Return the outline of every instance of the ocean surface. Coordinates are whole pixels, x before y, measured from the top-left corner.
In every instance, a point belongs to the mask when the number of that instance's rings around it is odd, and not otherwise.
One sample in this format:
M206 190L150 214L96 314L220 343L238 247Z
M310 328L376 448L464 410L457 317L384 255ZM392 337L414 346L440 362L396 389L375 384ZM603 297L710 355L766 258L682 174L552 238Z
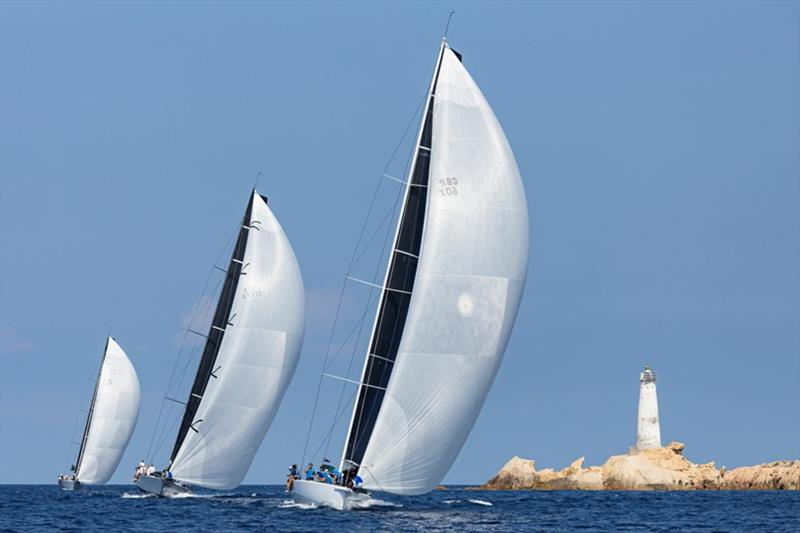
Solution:
M133 486L107 486L75 493L61 492L55 485L0 485L0 531L132 531L153 532L210 531L337 531L344 533L355 531L600 531L800 531L800 492L582 492L476 491L458 487L417 497L399 497L376 495L368 508L349 512L295 505L285 494L282 486L244 486L226 493L205 493L178 499L165 499L140 495Z

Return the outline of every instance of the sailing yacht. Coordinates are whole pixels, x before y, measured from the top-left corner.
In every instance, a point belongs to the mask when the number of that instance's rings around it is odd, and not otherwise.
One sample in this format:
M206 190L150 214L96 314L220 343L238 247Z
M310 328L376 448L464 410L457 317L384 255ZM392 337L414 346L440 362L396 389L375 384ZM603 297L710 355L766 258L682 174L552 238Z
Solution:
M288 490L295 502L327 505L342 511L369 499L368 490L408 496L426 493L440 483L452 465L475 422L497 372L517 314L526 279L528 250L528 216L525 192L511 148L493 112L456 51L443 38L424 107L386 273L339 466L339 484L295 479Z
M142 472L138 468L133 481L142 492L166 496L189 492L195 487L223 490L235 488L244 478L273 418L295 371L302 345L305 316L305 294L299 266L287 236L267 204L267 199L254 190L250 197L228 267L194 380L167 467L160 471Z
M109 336L106 343L87 417L77 459L71 473L58 476L58 483L63 490L76 490L85 485L96 485L106 483L115 471L132 435L138 416L140 404L140 386L137 374L129 358L117 342Z

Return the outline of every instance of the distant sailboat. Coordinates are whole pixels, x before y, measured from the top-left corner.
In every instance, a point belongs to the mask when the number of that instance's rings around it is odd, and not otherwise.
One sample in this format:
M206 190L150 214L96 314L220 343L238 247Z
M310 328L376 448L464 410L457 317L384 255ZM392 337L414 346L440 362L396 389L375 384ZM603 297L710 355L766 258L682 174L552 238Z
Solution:
M406 183L405 194L340 465L339 484L295 479L289 489L294 501L348 509L369 497L364 489L403 495L425 494L441 482L454 462L476 420L495 377L515 321L527 275L528 239L528 215L524 189L512 151L495 115L456 53L443 39L427 98Z
M95 386L76 462L72 473L59 475L58 482L63 490L73 490L85 485L96 485L106 483L114 473L128 444L137 421L140 404L140 385L135 369L124 351L110 335L107 340L102 361Z
M199 365L167 467L162 472L136 472L135 483L142 491L167 496L190 491L192 486L223 490L235 488L242 482L274 416L296 368L303 339L305 298L300 269L292 248L281 226L267 205L267 199L254 190L250 198L230 261Z

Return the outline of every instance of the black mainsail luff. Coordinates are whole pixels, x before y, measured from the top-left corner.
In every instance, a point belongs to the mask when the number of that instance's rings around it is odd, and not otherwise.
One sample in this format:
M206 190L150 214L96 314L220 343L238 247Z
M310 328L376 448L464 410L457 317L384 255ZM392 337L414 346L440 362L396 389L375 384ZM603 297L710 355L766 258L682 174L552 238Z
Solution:
M87 442L92 420L103 367L107 355L109 340L107 336L99 371L98 372L86 422L74 470L74 474L77 479L81 464L83 459L85 448Z
M216 371L215 364L222 342L226 328L232 326L229 322L234 299L240 276L245 274L243 260L247 243L248 232L252 230L251 216L254 194L251 194L226 273L226 277L220 294L193 385L186 404L184 414L170 458L170 466L178 453L190 429L194 431L199 431L193 426L199 422L194 419L210 379L215 376ZM267 199L262 196L266 204Z
M432 127L435 91L445 44L443 42L435 69L417 145L398 228L390 258L386 279L373 332L342 460L342 467L347 471L348 479L356 475L377 419L398 351L411 299L420 252L426 210L432 141Z

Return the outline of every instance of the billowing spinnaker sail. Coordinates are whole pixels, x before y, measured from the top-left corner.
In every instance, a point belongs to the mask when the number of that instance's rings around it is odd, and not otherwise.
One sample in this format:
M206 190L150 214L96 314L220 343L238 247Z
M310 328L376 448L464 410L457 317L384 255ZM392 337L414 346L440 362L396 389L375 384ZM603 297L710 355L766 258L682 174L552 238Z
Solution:
M488 103L455 54L448 47L444 52L434 100L433 136L427 212L419 265L405 329L381 409L359 471L368 489L408 495L425 493L440 483L456 458L477 417L500 364L517 313L526 277L528 249L528 215L523 185L510 146Z
M113 338L108 337L103 363L99 374L93 408L90 412L85 441L77 466L77 477L83 484L102 484L108 481L117 467L132 435L138 416L140 404L140 385L135 369L125 353Z
M284 231L261 196L254 192L250 217L245 223L249 227L241 274L237 284L230 315L210 377L192 424L172 464L173 477L190 484L215 489L232 489L241 483L270 424L296 368L303 338L305 306L304 288L298 263Z

